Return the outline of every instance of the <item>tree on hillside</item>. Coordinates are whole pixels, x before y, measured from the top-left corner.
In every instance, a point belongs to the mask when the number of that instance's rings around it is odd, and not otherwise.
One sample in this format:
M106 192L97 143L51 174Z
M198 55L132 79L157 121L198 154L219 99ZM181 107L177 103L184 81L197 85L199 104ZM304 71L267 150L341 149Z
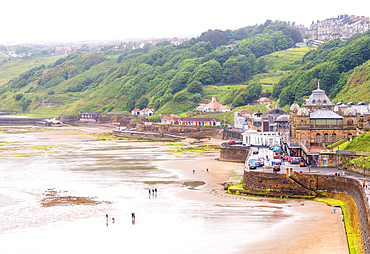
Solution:
M144 97L142 97L136 102L135 107L139 109L143 109L147 107L145 106L147 106L149 102L148 98Z
M16 54L20 54L25 53L23 54L28 54L29 51L33 49L24 45L17 45L15 48L15 52Z
M238 94L233 101L232 104L235 107L239 106L243 106L249 103L251 103L258 98L262 91L262 85L257 83L252 84L248 85L246 89Z
M260 57L257 61L257 68L258 72L262 73L266 71L265 66L266 68L267 63L265 59L261 57L261 59Z
M194 93L199 93L203 91L202 84L202 83L196 80L194 80L194 81L190 83L187 90L189 91L187 92Z
M282 30L282 31L284 35L292 39L294 43L295 44L303 41L302 33L298 30L290 27L288 27Z
M6 52L7 51L7 47L1 44L0 45L0 51L5 51Z

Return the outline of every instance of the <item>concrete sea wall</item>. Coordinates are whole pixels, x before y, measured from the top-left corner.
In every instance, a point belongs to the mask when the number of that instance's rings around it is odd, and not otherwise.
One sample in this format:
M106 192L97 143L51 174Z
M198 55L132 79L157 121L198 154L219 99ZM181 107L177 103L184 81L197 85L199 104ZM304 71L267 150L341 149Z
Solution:
M342 199L350 200L351 218L356 221L352 224L360 231L365 253L370 253L370 210L366 195L360 183L355 179L340 176L318 175L312 174L308 175L302 174L298 174L292 171L290 173L280 174L267 173L251 171L244 171L243 187L246 191L238 191L246 194L273 197L290 197L294 198L299 197L313 197L317 195L322 195Z

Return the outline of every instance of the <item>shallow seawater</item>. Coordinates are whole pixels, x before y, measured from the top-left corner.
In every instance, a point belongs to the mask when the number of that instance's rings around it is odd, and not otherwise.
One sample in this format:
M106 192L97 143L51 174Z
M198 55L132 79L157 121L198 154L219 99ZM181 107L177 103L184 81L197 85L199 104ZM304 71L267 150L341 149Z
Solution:
M249 242L265 237L278 225L287 221L292 216L285 204L276 204L267 207L264 203L237 202L232 200L225 202L198 201L179 197L178 191L196 192L200 190L190 190L184 185L174 184L180 181L174 170L163 169L159 162L171 159L168 155L161 153L157 146L127 142L105 142L77 143L80 148L66 153L62 152L24 158L0 157L0 253L160 253L245 253L245 248ZM59 194L77 197L89 197L102 203L95 205L58 205L44 208L41 203L51 188ZM148 190L158 188L157 195L150 195ZM115 218L115 223L105 219L105 214ZM134 224L130 218L133 211L137 216Z

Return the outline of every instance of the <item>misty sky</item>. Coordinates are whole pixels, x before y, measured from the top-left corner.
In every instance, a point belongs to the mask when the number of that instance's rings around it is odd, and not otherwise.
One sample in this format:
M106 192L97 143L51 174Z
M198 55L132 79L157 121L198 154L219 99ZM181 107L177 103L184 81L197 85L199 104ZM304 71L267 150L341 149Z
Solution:
M59 41L68 42L72 41L105 40L145 39L170 37L189 38L194 37L209 29L232 30L251 25L264 23L267 19L296 22L307 27L314 21L330 18L334 18L341 14L345 14L370 17L370 0L338 1L326 1L256 0L213 1L205 0L170 1L166 0L143 0L129 1L125 0L117 1L112 0L98 1L63 0L64 1L28 0L11 0L1 4L0 21L0 44L8 42Z

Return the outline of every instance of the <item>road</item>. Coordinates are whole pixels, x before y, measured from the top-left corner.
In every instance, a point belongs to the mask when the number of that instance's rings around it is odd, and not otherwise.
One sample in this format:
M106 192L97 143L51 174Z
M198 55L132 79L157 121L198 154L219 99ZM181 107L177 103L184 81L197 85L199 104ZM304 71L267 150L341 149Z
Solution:
M335 175L335 173L339 174L341 178L342 177L346 177L353 178L359 181L361 185L364 181L368 185L368 189L365 189L365 192L368 197L370 197L370 176L362 174L344 170L339 170L333 167L324 167L326 168L320 167L300 167L300 165L294 164L293 165L287 162L283 162L281 166L281 170L276 173L282 174L286 174L286 168L293 168L293 171L300 173L301 170L303 174L312 174L331 175ZM266 154L269 160L273 158L273 152L266 148L259 148L259 156L266 158ZM262 172L273 173L273 169L271 168L259 167L250 171L258 171Z

